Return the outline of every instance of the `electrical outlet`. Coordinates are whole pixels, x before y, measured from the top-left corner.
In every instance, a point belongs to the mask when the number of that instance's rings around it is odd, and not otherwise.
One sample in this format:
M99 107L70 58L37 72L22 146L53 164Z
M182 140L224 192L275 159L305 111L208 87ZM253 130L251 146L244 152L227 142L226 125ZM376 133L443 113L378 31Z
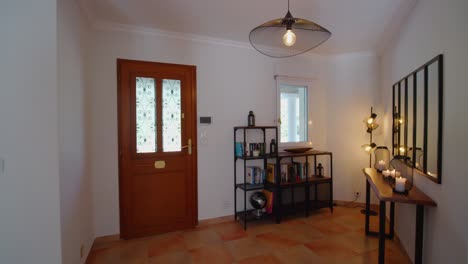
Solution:
M356 199L360 197L360 193L361 192L357 191L355 193L354 191L355 197Z
M0 158L0 175L4 173L5 169L5 160L2 158Z
M80 251L80 258L81 260L84 256L84 244L81 244Z

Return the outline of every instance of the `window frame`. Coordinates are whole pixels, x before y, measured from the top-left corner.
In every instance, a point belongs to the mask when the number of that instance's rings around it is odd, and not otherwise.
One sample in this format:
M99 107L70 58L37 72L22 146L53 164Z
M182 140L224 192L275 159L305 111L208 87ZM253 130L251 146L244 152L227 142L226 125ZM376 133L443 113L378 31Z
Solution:
M275 75L276 85L276 122L278 129L278 145L281 150L286 148L303 147L311 147L312 143L310 137L311 133L310 129L311 129L310 109L309 104L310 106L311 84L311 80L306 78L295 77ZM306 103L305 108L307 124L305 124L306 130L306 140L298 142L289 142L281 143L281 125L279 121L281 117L281 85L301 86L306 88Z

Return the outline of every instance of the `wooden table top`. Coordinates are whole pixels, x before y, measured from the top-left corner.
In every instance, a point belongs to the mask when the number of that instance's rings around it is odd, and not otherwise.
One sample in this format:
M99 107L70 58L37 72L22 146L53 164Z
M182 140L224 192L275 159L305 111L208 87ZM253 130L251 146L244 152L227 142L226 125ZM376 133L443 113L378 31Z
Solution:
M363 171L367 179L378 198L382 201L395 202L402 203L415 204L429 206L437 206L437 204L428 196L420 190L415 186L412 187L408 194L401 194L393 192L392 187L384 181L383 175L372 168L364 168Z
M294 157L306 156L323 155L331 155L332 153L328 151L313 150L309 150L301 153L283 152L279 152L278 155L279 158Z

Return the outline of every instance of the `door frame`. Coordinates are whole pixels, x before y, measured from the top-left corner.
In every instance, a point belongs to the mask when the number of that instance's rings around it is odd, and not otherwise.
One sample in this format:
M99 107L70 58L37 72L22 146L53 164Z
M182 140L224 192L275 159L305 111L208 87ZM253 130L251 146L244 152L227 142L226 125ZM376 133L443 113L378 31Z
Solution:
M192 226L194 227L198 225L198 166L197 123L197 116L196 73L196 66L192 65L187 65L166 63L134 60L117 58L116 62L117 76L117 97L118 145L118 166L119 188L119 219L120 237L123 239L131 238L122 223L127 216L124 207L123 202L126 198L123 189L122 176L123 178L123 170L122 166L123 162L123 155L122 155L124 146L123 142L124 138L120 131L124 129L122 120L127 113L121 113L121 105L123 101L130 98L122 98L121 93L122 89L128 89L127 84L122 88L120 72L122 64L127 63L150 64L156 66L170 66L174 67L183 66L190 69L190 74L191 84L187 87L190 91L191 108L186 110L193 113L193 118L190 131L186 132L192 140L192 157L191 172L193 179L191 188L192 194L192 203L187 206L193 207L191 218Z

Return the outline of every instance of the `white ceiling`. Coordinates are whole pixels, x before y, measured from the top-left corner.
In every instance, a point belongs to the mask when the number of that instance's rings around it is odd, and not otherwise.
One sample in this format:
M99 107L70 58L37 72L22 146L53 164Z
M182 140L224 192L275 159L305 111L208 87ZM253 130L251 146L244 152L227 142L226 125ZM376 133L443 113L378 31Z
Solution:
M277 18L284 17L287 11L287 0L141 0L78 0L92 24L105 23L114 23L142 27L148 27L162 30L193 34L242 42L248 42L248 35L251 29L267 21ZM323 26L332 32L332 36L329 40L313 51L317 53L340 53L378 50L391 35L398 31L401 24L417 0L290 0L290 10L294 17L310 20Z

